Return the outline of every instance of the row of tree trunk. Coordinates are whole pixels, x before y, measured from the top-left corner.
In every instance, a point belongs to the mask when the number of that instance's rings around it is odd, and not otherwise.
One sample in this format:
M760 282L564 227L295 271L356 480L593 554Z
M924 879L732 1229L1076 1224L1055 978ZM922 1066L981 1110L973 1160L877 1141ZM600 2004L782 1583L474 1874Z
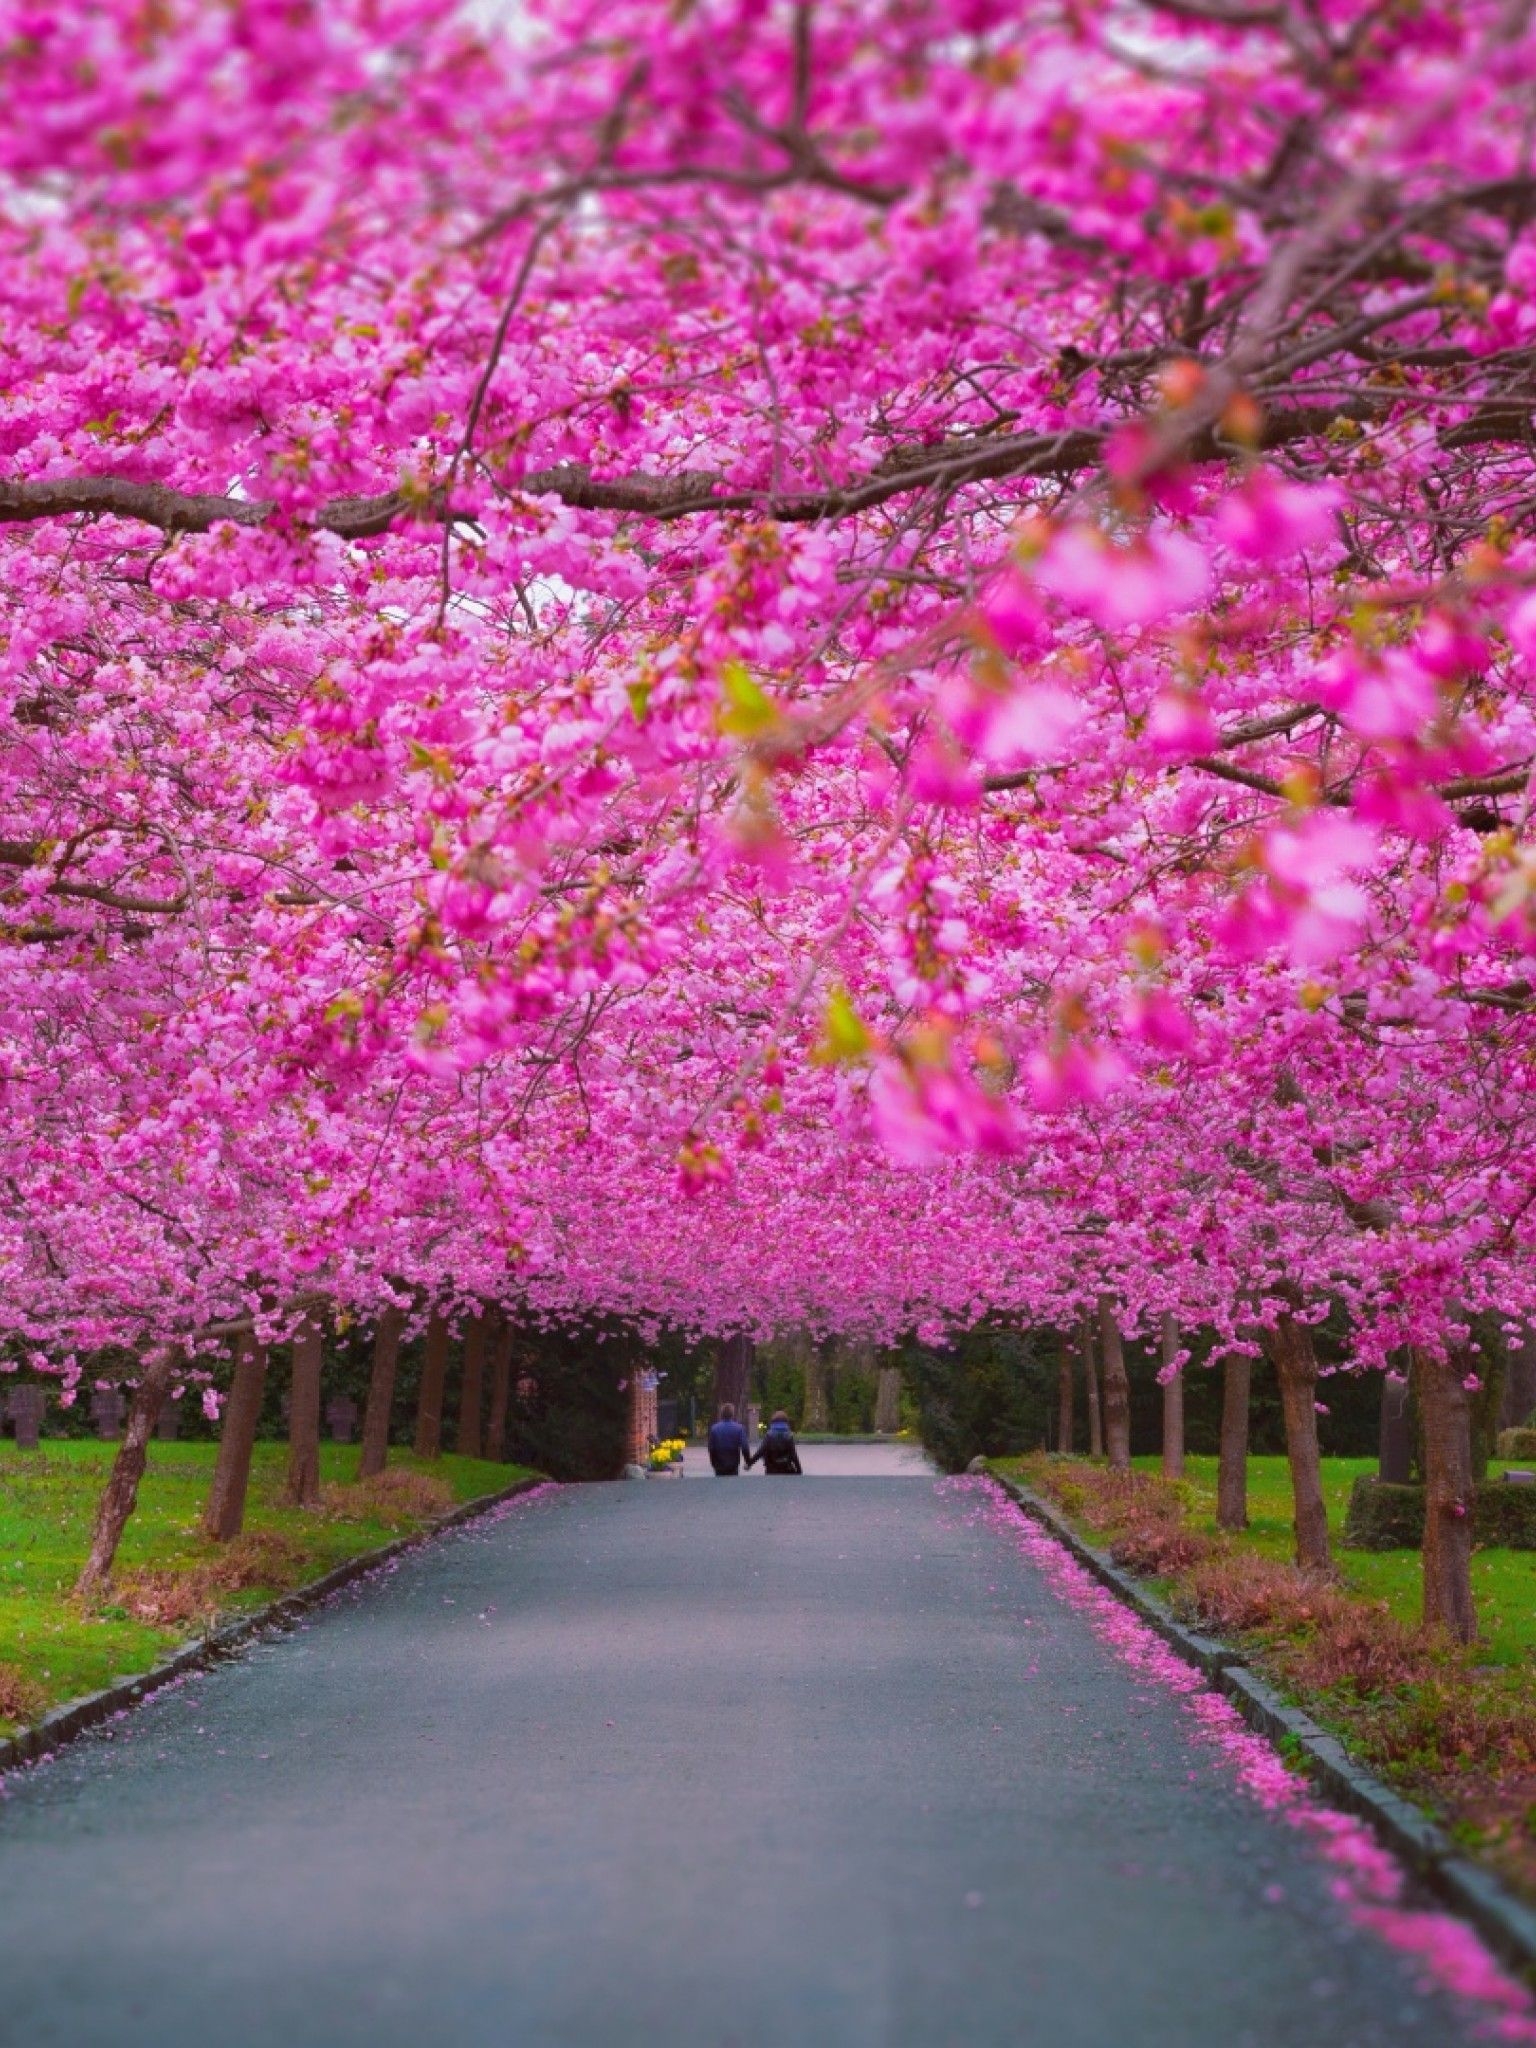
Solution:
M1472 1445L1471 1359L1454 1351L1444 1360L1416 1350L1410 1363L1422 1420L1426 1507L1423 1559L1424 1624L1465 1643L1476 1638L1476 1621L1471 1584L1474 1471ZM1302 1568L1324 1573L1333 1571L1317 1423L1318 1362L1311 1327L1299 1318L1299 1300L1270 1328L1257 1333L1279 1385L1292 1493L1296 1561ZM1080 1360L1086 1392L1090 1456L1106 1457L1112 1470L1130 1471L1129 1390L1114 1299L1105 1295L1061 1341L1056 1441L1066 1450L1075 1442L1075 1370ZM1218 1469L1217 1524L1226 1531L1240 1531L1248 1526L1247 1490L1251 1357L1231 1354L1224 1362ZM1163 1475L1181 1478L1185 1459L1182 1374L1171 1369L1180 1347L1176 1321L1165 1315L1161 1331L1163 1374Z
M1416 1351L1411 1366L1422 1418L1426 1503L1423 1555L1425 1624L1464 1642L1476 1637L1471 1583L1474 1481L1470 1358L1454 1351L1444 1360ZM1296 1559L1304 1569L1332 1570L1317 1428L1318 1363L1310 1327L1289 1310L1259 1336L1279 1383L1293 1496ZM98 1508L90 1551L76 1591L90 1596L106 1584L123 1530L136 1504L150 1439L175 1378L179 1355L164 1347L148 1356L132 1401L123 1440ZM267 1348L248 1335L239 1338L203 1529L212 1540L228 1541L241 1531L268 1366ZM1087 1392L1090 1451L1119 1471L1130 1471L1129 1387L1115 1302L1108 1295L1081 1318L1075 1338ZM499 1313L473 1318L467 1327L456 1448L464 1456L502 1456L509 1402L512 1331ZM309 1318L293 1338L287 1498L297 1506L319 1505L322 1329ZM1251 1360L1234 1354L1225 1362L1216 1517L1223 1530L1247 1527L1246 1481ZM379 1320L363 1427L359 1478L375 1477L385 1466L403 1317L390 1309ZM450 1335L445 1317L434 1312L427 1325L414 1443L418 1455L433 1459L441 1450ZM1164 1474L1178 1478L1184 1469L1182 1382L1170 1368L1179 1348L1177 1326L1163 1318ZM753 1350L750 1339L735 1337L721 1346L717 1393L745 1412ZM1073 1343L1062 1339L1057 1440L1066 1449L1074 1440ZM490 1416L483 1418L487 1364L490 1378ZM806 1383L809 1409L820 1374ZM1102 1358L1102 1403L1095 1345Z
M78 1595L90 1596L106 1586L123 1530L136 1505L150 1439L176 1376L178 1353L164 1348L147 1358L130 1406L125 1433L98 1507L88 1559L75 1588ZM247 1332L236 1337L232 1370L212 1480L201 1524L205 1536L225 1543L241 1533L269 1367L268 1348ZM502 1458L509 1410L513 1331L502 1315L492 1311L471 1319L465 1329L463 1371L455 1448L461 1456ZM311 1508L320 1505L320 1442L323 1330L318 1320L309 1317L296 1332L292 1344L287 1501ZM393 1307L383 1312L377 1330L362 1429L358 1479L376 1478L386 1466L404 1315ZM433 1459L441 1450L451 1331L444 1316L434 1312L427 1323L414 1438L416 1454ZM490 1385L490 1416L484 1415L487 1367Z
M901 1426L901 1373L897 1367L881 1362L872 1343L859 1341L848 1343L836 1337L817 1339L801 1329L775 1341L782 1355L799 1365L804 1375L804 1395L799 1427L804 1434L828 1433L831 1426L831 1379L841 1351L845 1363L874 1378L875 1385L873 1428L879 1434L896 1434ZM744 1419L750 1402L751 1381L758 1350L752 1338L738 1335L723 1339L717 1348L714 1393L716 1411L728 1401Z

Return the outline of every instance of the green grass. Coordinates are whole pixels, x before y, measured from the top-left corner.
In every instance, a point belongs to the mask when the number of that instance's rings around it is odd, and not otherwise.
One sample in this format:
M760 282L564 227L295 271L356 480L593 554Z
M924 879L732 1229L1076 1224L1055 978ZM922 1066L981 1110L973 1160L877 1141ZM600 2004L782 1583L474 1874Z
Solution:
M1486 1548L1473 1555L1473 1582L1482 1637L1477 1652L1484 1663L1518 1665L1536 1661L1536 1552ZM1324 1458L1322 1476L1336 1558L1344 1585L1361 1597L1385 1603L1399 1620L1416 1625L1422 1609L1422 1584L1417 1551L1373 1552L1342 1549L1342 1529L1349 1496L1356 1476L1377 1470L1375 1459ZM1238 1540L1242 1547L1286 1561L1293 1556L1291 1492L1288 1463L1283 1457L1250 1457L1248 1469L1249 1530ZM1213 1455L1188 1458L1185 1478L1191 1495L1191 1523L1203 1531L1214 1532L1217 1460ZM1160 1469L1156 1456L1133 1460L1138 1469L1154 1473Z
M0 1667L9 1667L47 1707L148 1667L201 1626L152 1626L107 1603L96 1614L83 1611L68 1597L87 1550L97 1499L116 1445L86 1440L46 1442L38 1452L18 1452L11 1443L0 1444ZM323 1445L321 1471L327 1499L318 1512L282 1505L287 1445L266 1442L256 1448L245 1531L281 1535L290 1546L270 1580L222 1598L220 1611L231 1614L251 1609L355 1556L423 1525L400 1505L360 1496L351 1486L359 1454L355 1446ZM222 1553L197 1532L217 1447L155 1441L115 1571L120 1581L143 1569L193 1571L216 1561ZM447 1456L430 1463L392 1452L391 1469L431 1474L461 1503L504 1488L526 1474L519 1466ZM0 1733L12 1732L16 1723L0 1718Z

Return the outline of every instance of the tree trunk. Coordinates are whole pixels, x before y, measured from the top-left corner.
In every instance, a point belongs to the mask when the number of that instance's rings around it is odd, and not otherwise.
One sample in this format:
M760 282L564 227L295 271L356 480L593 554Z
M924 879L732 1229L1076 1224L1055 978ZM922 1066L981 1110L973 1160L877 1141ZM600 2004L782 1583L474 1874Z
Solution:
M1246 1469L1248 1445L1251 1361L1247 1356L1229 1355L1224 1362L1218 1486L1217 1523L1220 1529L1239 1532L1248 1526Z
M1084 1310L1080 1326L1080 1342L1085 1376L1089 1429L1089 1453L1092 1458L1099 1459L1104 1450L1092 1316L1091 1312Z
M202 1521L203 1534L215 1541L229 1541L241 1532L257 1429L263 1398L268 1362L267 1348L250 1335L237 1340L230 1391L224 1407L215 1469Z
M829 1427L829 1367L836 1348L836 1338L816 1340L808 1347L805 1358L805 1392L801 1423L802 1432L825 1434Z
M1414 1434L1407 1377L1396 1372L1386 1371L1382 1375L1379 1433L1378 1480L1382 1483L1405 1485L1411 1482L1413 1475Z
M89 1598L106 1588L122 1532L136 1505L138 1488L147 1460L147 1446L174 1378L175 1354L167 1349L151 1353L145 1364L130 1407L126 1428L98 1507L88 1557L74 1589L77 1598Z
M435 1460L441 1453L442 1411L447 1368L448 1344L447 1326L441 1314L435 1310L429 1318L424 1341L424 1354L418 1401L414 1448L417 1456Z
M1058 1383L1058 1450L1065 1455L1071 1455L1074 1439L1074 1372L1073 1339L1064 1331L1060 1336Z
M874 1418L874 1427L878 1434L895 1435L900 1429L900 1403L901 1377L899 1369L883 1365L878 1368Z
M456 1449L460 1456L479 1458L481 1454L485 1350L487 1333L484 1316L478 1315L469 1322L465 1333L463 1366Z
M1128 1474L1131 1469L1129 1391L1121 1337L1116 1316L1116 1304L1112 1296L1103 1295L1099 1303L1099 1327L1103 1364L1103 1429L1110 1469Z
M290 1453L286 1497L291 1504L302 1507L317 1507L320 1503L320 1473L319 1460L323 1334L317 1321L305 1319L293 1341L290 1416Z
M377 1328L364 1416L358 1478L366 1480L379 1476L386 1468L403 1317L403 1311L388 1306L381 1312Z
M727 1403L735 1408L738 1419L746 1424L751 1371L755 1356L755 1344L751 1338L737 1335L721 1341L717 1350L715 1377L715 1400L716 1412Z
M1162 1426L1161 1471L1166 1479L1181 1480L1185 1472L1184 1382L1182 1368L1162 1382ZM1166 1372L1181 1347L1177 1320L1171 1312L1164 1312L1161 1325L1161 1350L1163 1367Z
M490 1369L490 1408L484 1455L492 1460L503 1461L506 1455L506 1435L510 1393L510 1375L514 1332L505 1316L497 1312L494 1317L489 1343Z
M1470 1368L1468 1357L1454 1354L1446 1363L1420 1351L1413 1354L1413 1375L1423 1422L1426 1491L1423 1554L1424 1623L1427 1629L1444 1632L1460 1643L1473 1642L1477 1632L1470 1569L1473 1540L1473 1491L1470 1398L1461 1381Z
M1297 1564L1306 1569L1328 1572L1332 1567L1326 1507L1321 1484L1316 1399L1318 1368L1311 1329L1284 1313L1273 1330L1265 1333L1264 1346L1275 1367L1282 1403L1287 1452L1293 1490L1295 1550Z

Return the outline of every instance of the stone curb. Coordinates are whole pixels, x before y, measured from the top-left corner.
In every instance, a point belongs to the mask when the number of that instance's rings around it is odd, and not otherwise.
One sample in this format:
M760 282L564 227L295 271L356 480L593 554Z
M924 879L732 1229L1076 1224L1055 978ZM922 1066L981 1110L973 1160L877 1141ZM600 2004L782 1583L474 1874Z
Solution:
M1470 1862L1436 1823L1351 1758L1342 1744L1249 1668L1241 1654L1210 1637L1184 1627L1157 1594L1116 1565L1108 1553L1086 1542L1051 1503L1012 1479L989 1473L1021 1510L1038 1523L1232 1703L1249 1726L1306 1769L1334 1804L1371 1825L1386 1845L1414 1875L1473 1926L1501 1960L1524 1976L1536 1976L1536 1914L1489 1873Z
M173 1680L233 1656L254 1637L291 1624L356 1579L457 1526L474 1519L548 1481L536 1475L463 1504L418 1531L344 1561L327 1574L275 1599L264 1607L179 1648L149 1670L59 1705L14 1737L0 1741L0 1774L45 1757L105 1720L141 1702Z

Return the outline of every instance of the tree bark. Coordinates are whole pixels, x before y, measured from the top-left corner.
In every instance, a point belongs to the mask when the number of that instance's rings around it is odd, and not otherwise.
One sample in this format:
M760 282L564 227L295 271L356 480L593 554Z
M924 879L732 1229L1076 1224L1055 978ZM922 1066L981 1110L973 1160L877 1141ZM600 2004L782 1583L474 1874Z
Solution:
M729 1402L735 1409L739 1420L746 1424L751 1370L755 1357L755 1343L750 1337L738 1335L722 1340L717 1349L715 1380L715 1401L716 1411Z
M215 1469L202 1521L203 1534L216 1542L230 1541L241 1532L258 1423L263 1399L268 1362L267 1348L250 1335L237 1338L230 1391L224 1407Z
M1102 1457L1104 1447L1092 1317L1091 1312L1084 1310L1080 1326L1080 1343L1085 1377L1089 1430L1089 1456L1096 1459Z
M286 1496L291 1505L316 1508L320 1503L320 1424L323 1333L317 1321L306 1319L293 1340L290 1416L290 1452Z
M1468 1356L1453 1354L1447 1362L1416 1350L1412 1370L1422 1418L1426 1488L1423 1563L1424 1623L1427 1629L1448 1634L1457 1642L1470 1643L1477 1633L1470 1567L1473 1543L1473 1486L1470 1397L1461 1380L1471 1368Z
M513 1332L510 1324L504 1315L498 1312L494 1316L489 1343L490 1373L490 1408L484 1455L492 1460L503 1461L506 1455L506 1435L509 1406Z
M363 1423L358 1478L366 1480L379 1476L386 1468L403 1317L403 1311L388 1306L381 1313L377 1328Z
M811 1433L826 1433L829 1426L829 1367L836 1348L836 1339L828 1338L815 1341L808 1346L805 1358L805 1392L801 1422L801 1431Z
M477 1458L481 1456L485 1350L487 1332L483 1314L471 1319L466 1329L456 1445L457 1454Z
M414 1447L416 1455L435 1460L441 1453L442 1411L447 1369L448 1343L447 1326L441 1314L435 1310L429 1319L425 1335L423 1363L419 1392Z
M1110 1469L1127 1474L1131 1469L1129 1389L1114 1298L1106 1294L1100 1298L1098 1314L1103 1366L1103 1429Z
M874 1427L878 1434L895 1435L900 1429L900 1400L901 1378L899 1369L883 1365L878 1368L874 1416Z
M1185 1471L1184 1381L1182 1368L1164 1381L1162 1387L1162 1425L1161 1470L1164 1477L1171 1480L1183 1479ZM1180 1348L1180 1336L1176 1317L1170 1312L1164 1312L1161 1324L1161 1352L1164 1371L1170 1367Z
M1407 1377L1388 1370L1380 1375L1382 1380L1379 1432L1378 1480L1383 1483L1406 1485L1413 1479L1414 1434Z
M1247 1356L1229 1355L1223 1364L1223 1401L1221 1418L1217 1515L1218 1528L1238 1532L1248 1527L1246 1470L1248 1445L1251 1361Z
M1074 1438L1074 1372L1073 1339L1069 1333L1061 1332L1060 1338L1058 1382L1058 1451L1065 1455L1072 1454Z
M1310 1328L1284 1312L1273 1330L1264 1334L1264 1347L1275 1367L1280 1391L1293 1496L1296 1563L1306 1569L1331 1572L1332 1564L1326 1508L1321 1482L1316 1402L1318 1366Z
M167 1349L152 1353L146 1361L130 1407L126 1428L98 1507L88 1557L74 1589L77 1598L90 1598L107 1585L122 1532L136 1505L138 1489L146 1463L148 1444L174 1377L175 1353Z

